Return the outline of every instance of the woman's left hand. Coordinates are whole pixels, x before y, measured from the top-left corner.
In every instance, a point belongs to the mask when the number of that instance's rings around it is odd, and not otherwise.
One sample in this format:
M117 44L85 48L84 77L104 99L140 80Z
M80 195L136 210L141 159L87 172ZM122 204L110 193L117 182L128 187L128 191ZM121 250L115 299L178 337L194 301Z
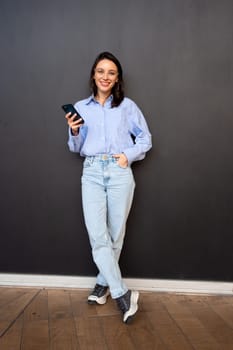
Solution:
M125 154L123 153L119 154L115 154L112 156L118 160L118 165L123 168L126 168L128 165L128 160Z

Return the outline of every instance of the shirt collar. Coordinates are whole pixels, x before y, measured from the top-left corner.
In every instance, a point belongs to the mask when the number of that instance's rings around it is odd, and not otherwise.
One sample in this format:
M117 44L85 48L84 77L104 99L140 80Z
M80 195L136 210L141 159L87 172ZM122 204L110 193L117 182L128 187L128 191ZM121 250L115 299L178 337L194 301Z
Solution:
M98 103L95 98L93 94L88 98L87 97L86 104L87 105L93 102L96 103ZM111 103L113 99L113 95L110 95L106 101L105 104L105 106L110 106L111 108Z

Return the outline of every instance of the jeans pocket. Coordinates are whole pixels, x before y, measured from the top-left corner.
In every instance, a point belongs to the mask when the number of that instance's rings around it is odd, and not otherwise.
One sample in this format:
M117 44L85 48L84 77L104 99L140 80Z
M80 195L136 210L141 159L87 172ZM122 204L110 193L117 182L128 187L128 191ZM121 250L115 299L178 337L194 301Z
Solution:
M123 170L128 169L128 165L124 167L120 165L118 161L116 161L116 163L114 164L116 164L118 168L123 169Z
M86 158L85 159L83 163L83 168L87 168L91 167L92 163L92 161L90 159Z

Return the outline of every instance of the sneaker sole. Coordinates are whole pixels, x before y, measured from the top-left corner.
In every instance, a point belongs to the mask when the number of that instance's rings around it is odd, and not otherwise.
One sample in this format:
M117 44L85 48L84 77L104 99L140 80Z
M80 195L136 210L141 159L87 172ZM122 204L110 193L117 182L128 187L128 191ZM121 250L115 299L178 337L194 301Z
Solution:
M107 297L109 296L109 290L105 295L101 297L93 296L92 295L88 297L88 304L92 305L96 304L100 305L104 305L107 301Z
M138 291L133 291L131 292L130 305L131 305L129 310L124 314L123 321L124 323L129 324L132 320L138 309L138 305L139 293Z

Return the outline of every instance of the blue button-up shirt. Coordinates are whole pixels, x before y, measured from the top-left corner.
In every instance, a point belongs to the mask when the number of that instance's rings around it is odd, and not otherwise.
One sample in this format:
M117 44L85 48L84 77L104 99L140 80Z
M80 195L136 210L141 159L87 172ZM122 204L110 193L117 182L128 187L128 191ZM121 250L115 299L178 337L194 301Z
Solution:
M117 107L111 108L112 95L108 98L103 106L92 96L88 98L80 101L75 104L75 107L86 122L80 127L78 136L73 136L69 128L69 135L68 144L70 151L80 153L81 156L94 156L98 154L108 154L110 155L122 153L126 155L129 164L135 161L143 159L145 157L145 153L152 147L151 135L144 117L142 113L135 103L130 99L125 97L121 104Z

